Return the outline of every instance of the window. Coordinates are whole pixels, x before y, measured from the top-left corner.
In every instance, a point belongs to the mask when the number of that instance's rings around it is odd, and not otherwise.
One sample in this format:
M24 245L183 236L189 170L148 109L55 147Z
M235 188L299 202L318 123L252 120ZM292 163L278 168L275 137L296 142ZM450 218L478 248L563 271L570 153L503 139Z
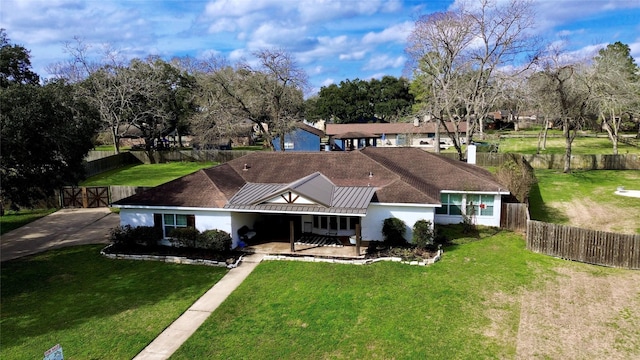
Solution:
M463 194L452 194L442 193L441 198L442 207L436 209L436 214L449 215L462 215L462 202Z
M485 216L493 216L494 202L494 195L464 194L452 194L442 193L441 198L442 208L436 208L436 214L443 215L462 215L463 203L465 204L464 208L467 215Z
M484 216L493 216L494 200L494 195L467 195L467 214L470 214Z
M345 217L340 217L339 219L340 225L340 229L343 230L347 230L347 218Z
M405 146L409 145L408 142L407 135L405 134L397 134L396 137L396 145L399 146Z
M330 230L334 231L339 230L355 230L356 226L358 223L358 217L330 216L323 216L315 215L313 218L313 227L316 229Z
M329 218L329 229L332 230L337 230L338 228L338 224L337 217L333 216L332 216L330 217Z
M163 232L163 237L167 238L172 230L176 228L195 227L195 215L179 214L154 214L154 222L156 227L161 227Z

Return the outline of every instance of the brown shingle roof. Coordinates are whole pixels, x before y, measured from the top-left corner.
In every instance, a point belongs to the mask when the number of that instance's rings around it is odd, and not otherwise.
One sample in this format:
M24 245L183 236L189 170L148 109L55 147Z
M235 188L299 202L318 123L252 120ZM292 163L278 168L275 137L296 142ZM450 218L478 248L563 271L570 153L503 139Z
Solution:
M321 138L325 136L325 135L324 131L309 125L302 122L296 122L296 127L318 136Z
M326 134L329 136L339 135L352 132L357 133L368 133L376 135L389 134L424 134L435 133L435 122L429 122L427 123L421 122L419 126L416 126L412 123L361 123L339 124L326 124ZM459 132L466 132L466 122L461 122L459 126ZM449 122L446 127L451 131L454 129L453 124ZM443 128L442 130L443 134L445 132Z
M499 191L501 186L488 171L478 167L450 159L415 148L381 148L369 147L360 151L344 152L255 152L218 166L206 169L159 186L115 203L121 205L171 206L221 208L247 183L262 184L288 184L319 171L336 186L352 186L375 187L375 201L386 203L416 203L439 204L441 190L478 191Z

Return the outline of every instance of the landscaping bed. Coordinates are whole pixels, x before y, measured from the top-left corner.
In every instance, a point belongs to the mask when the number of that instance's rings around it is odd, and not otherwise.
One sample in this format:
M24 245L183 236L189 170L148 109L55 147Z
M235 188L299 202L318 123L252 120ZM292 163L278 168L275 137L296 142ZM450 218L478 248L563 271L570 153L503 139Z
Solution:
M203 249L182 247L166 246L161 245L150 247L143 245L135 245L111 244L102 250L105 255L123 255L144 256L146 255L160 257L178 257L193 260L202 260L213 261L221 263L232 264L236 263L245 252L232 250L224 253L219 252L208 249Z

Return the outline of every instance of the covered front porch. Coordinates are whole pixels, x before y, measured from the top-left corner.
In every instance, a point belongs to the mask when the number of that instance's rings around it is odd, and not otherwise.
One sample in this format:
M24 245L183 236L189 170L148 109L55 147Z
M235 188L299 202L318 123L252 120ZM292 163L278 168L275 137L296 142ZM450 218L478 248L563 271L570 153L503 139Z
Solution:
M254 235L250 238L241 235L245 251L265 254L322 256L348 258L362 258L366 253L368 242L362 241L360 219L359 217L339 216L276 214L260 214L254 219L252 231ZM238 235L243 234L239 230Z
M303 234L295 239L292 245L290 240L279 238L263 239L247 245L244 249L246 252L270 255L303 256L311 256L350 259L361 259L365 257L369 243L368 241L361 241L359 246L353 243L355 237L333 236L323 236L312 234Z

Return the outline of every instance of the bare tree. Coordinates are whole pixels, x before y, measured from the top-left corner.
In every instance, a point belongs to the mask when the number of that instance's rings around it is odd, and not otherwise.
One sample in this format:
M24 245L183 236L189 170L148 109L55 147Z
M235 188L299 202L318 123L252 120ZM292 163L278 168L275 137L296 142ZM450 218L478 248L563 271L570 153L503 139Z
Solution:
M410 58L411 66L418 77L423 76L424 86L430 88L431 98L418 100L432 103L432 115L438 117L440 122L453 121L456 125L454 131L449 134L461 160L463 156L459 132L459 124L464 121L467 125L467 143L471 143L476 129L482 136L483 120L494 106L499 94L496 82L501 79L495 75L503 68L519 61L518 68L522 71L527 70L537 57L537 43L528 31L532 29L534 16L530 0L512 0L505 4L489 0L483 0L478 3L462 3L452 10L421 17L409 37L406 50Z
M571 158L572 144L578 130L582 129L589 116L589 102L592 95L592 89L585 62L563 61L563 55L558 49L554 49L550 55L543 60L541 71L531 78L531 82L536 100L545 113L562 122L563 135L565 142L565 159L563 171L566 173L571 172Z
M105 46L96 53L88 44L78 37L74 37L73 41L64 43L64 52L71 56L68 60L49 65L48 70L55 78L79 85L76 89L81 97L83 97L99 111L103 130L108 129L115 147L116 154L120 152L119 139L128 131L129 126L124 123L122 112L117 110L124 108L127 97L133 87L129 83L130 79L119 75L125 67L124 61L110 47Z
M630 54L630 50L628 46L619 42L616 42L599 51L594 60L591 82L593 83L594 93L592 100L600 116L602 126L606 131L613 147L613 154L618 154L618 144L623 117L625 113L632 114L634 109L639 103L640 88L638 68Z
M253 53L260 65L253 67L245 62L240 62L233 68L222 58L211 58L201 68L206 70L199 76L200 90L200 111L196 125L202 136L207 140L230 133L245 121L253 123L262 133L267 146L273 150L273 139L280 134L281 148L284 152L284 134L292 129L296 121L302 120L304 106L303 93L307 85L306 72L297 66L291 55L283 50L263 50Z

